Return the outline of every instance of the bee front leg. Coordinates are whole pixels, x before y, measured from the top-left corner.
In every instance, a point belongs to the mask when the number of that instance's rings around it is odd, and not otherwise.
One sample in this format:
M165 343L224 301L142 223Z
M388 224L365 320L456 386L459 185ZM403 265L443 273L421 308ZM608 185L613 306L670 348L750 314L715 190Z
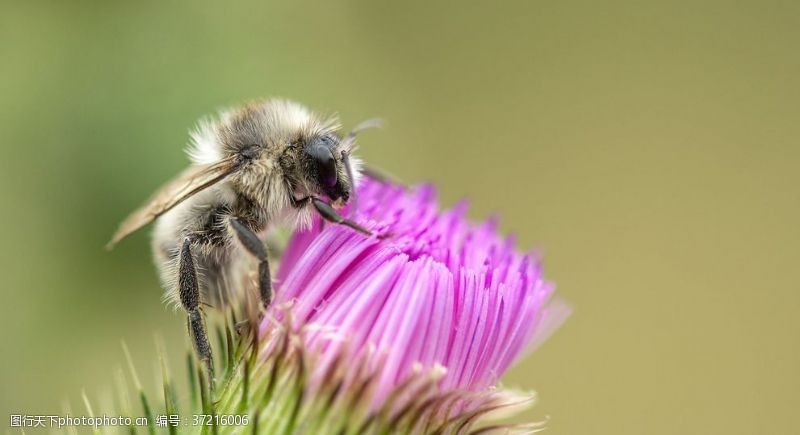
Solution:
M368 236L372 236L372 232L356 222L342 216L329 204L315 197L310 197L310 201L320 215L326 220L333 223L344 225Z
M291 198L292 207L299 208L305 207L310 202L316 210L326 221L346 226L355 230L365 235L369 236L373 235L372 231L367 229L353 220L343 217L328 203L318 198L311 196L307 196L300 199Z
M206 368L209 383L213 388L213 366L212 351L208 339L205 323L200 308L200 294L196 269L191 251L192 239L186 238L181 249L179 260L179 272L178 280L180 301L188 316L188 330L199 358Z
M264 244L257 235L248 227L239 220L233 216L230 220L231 225L239 241L245 249L259 260L259 289L261 301L264 309L270 306L273 296L270 268L268 258L268 253Z

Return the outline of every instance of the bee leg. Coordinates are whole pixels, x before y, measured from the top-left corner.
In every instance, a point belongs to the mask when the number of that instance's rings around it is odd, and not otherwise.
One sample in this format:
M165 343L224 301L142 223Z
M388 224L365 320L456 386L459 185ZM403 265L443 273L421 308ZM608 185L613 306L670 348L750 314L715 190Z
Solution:
M264 244L255 233L238 219L234 217L230 219L231 225L238 239L246 250L259 260L259 292L262 304L264 309L268 308L273 298L273 294L270 269L267 250Z
M329 204L315 197L310 197L310 200L317 211L324 219L330 222L344 225L368 236L372 235L371 231L365 228L356 222L342 216Z
M205 366L210 384L213 386L213 366L212 353L207 334L205 323L200 310L200 295L196 269L191 251L192 239L187 237L181 249L179 261L179 294L182 307L186 310L188 317L188 330L199 358Z

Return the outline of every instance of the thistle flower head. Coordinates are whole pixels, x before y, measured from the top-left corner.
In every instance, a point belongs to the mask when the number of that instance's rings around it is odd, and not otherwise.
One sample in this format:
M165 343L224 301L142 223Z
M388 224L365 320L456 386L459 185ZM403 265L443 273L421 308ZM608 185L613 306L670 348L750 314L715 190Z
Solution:
M497 380L522 353L537 346L565 320L570 308L552 297L553 285L544 279L537 254L517 252L513 239L499 236L495 219L475 225L466 220L466 203L440 212L431 185L412 189L365 179L358 188L358 206L344 211L380 236L370 238L345 227L314 220L309 228L295 232L283 254L275 279L276 299L259 324L255 320L253 298L247 299L239 313L249 317L251 328L235 329L237 309L225 318L224 327L218 328L217 379L209 381L189 357L191 396L190 413L248 416L247 432L273 434L312 433L351 434L376 433L488 433L494 428L506 433L513 425L478 426L484 415L531 401L534 396L496 388ZM182 412L166 374L163 401L166 414ZM135 381L144 414L150 415L151 403ZM216 425L213 433L241 433L241 427ZM199 426L180 429L191 433L207 433L207 427ZM540 423L515 426L528 432L542 428Z
M541 264L536 254L517 252L512 237L502 238L498 233L495 218L474 226L465 217L467 206L464 202L442 213L437 206L435 189L428 184L408 192L404 187L365 179L358 190L358 210L350 216L383 236L368 238L350 229L316 220L308 230L295 233L285 252L277 276L278 306L290 304L296 323L309 330L305 337L308 348L319 349L322 356L319 372L343 351L349 360L368 359L371 366L380 370L375 402L379 403L414 371L443 368L445 372L440 382L440 388L479 391L493 385L525 348L539 344L569 313L563 304L548 305L554 285L543 279Z

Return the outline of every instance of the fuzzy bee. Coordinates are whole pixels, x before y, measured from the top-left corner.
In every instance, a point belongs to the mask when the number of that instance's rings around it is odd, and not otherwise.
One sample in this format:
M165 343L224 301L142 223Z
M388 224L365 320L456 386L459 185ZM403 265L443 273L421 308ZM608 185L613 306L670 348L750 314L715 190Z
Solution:
M276 223L308 225L313 209L328 221L347 226L370 237L372 232L357 223L340 215L336 210L351 199L360 173L361 162L351 155L355 145L355 134L360 130L374 125L376 121L367 121L343 137L338 132L341 127L335 118L321 118L301 105L290 101L275 99L248 104L238 109L222 112L216 120L201 122L191 136L189 155L194 164L157 191L149 201L125 220L109 242L109 248L133 232L157 220L152 240L152 249L168 299L180 305L187 312L189 333L199 357L212 377L212 354L201 309L201 302L227 294L231 277L241 272L239 255L252 255L257 261L258 287L263 308L269 306L273 293L268 255L262 237L267 228ZM198 270L203 272L198 280Z

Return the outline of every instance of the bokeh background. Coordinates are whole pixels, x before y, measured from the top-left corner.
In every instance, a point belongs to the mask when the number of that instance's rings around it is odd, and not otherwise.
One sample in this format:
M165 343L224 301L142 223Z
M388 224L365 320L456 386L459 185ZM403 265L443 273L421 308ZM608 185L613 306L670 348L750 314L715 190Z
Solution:
M98 398L112 383L114 368L124 362L119 341L127 341L146 387L156 392L154 333L162 336L172 360L181 361L186 349L183 317L160 304L161 292L149 257L148 234L138 234L110 253L101 249L120 219L187 163L182 150L194 120L219 108L257 97L285 95L325 112L338 112L348 126L374 115L388 119L388 127L362 136L362 156L411 182L435 181L445 206L468 196L475 219L497 212L503 217L503 230L517 232L521 245L544 250L547 274L576 309L572 318L548 343L509 372L505 384L537 389L542 399L525 417L548 420L553 434L797 434L800 403L800 289L798 283L800 200L800 4L793 1L651 1L381 2L202 2L2 1L0 11L0 241L0 412L6 428L10 413L60 414L66 400L81 414L80 391Z

